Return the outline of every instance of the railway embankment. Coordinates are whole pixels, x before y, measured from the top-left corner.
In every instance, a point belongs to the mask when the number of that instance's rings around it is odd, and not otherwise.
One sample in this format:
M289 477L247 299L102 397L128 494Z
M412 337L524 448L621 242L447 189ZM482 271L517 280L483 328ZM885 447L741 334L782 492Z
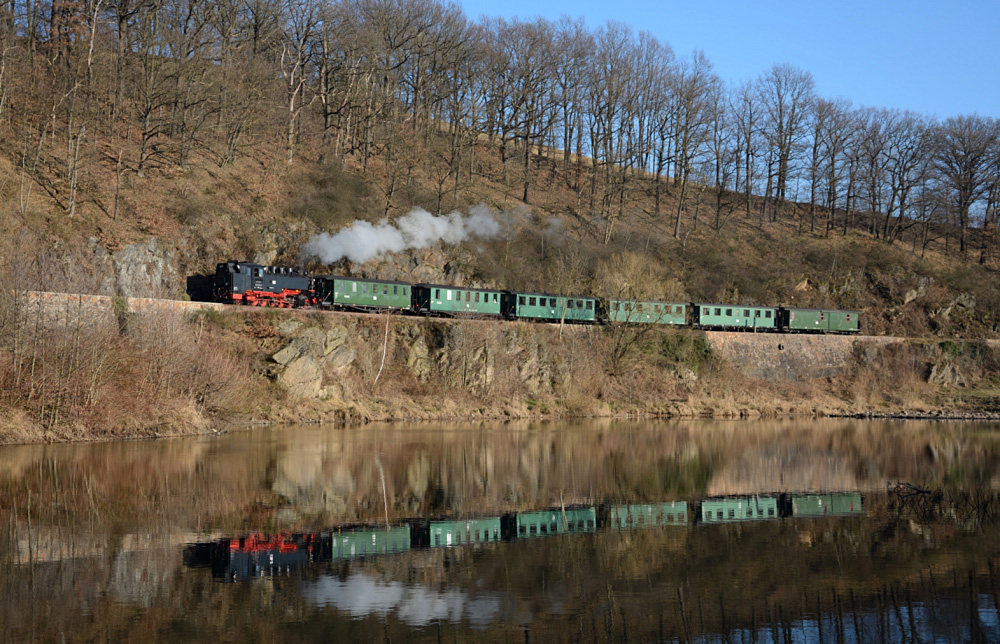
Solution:
M995 341L919 340L892 337L728 333L629 326L581 326L268 309L168 300L28 292L20 303L22 319L15 339L4 409L0 409L0 441L19 442L162 435L216 430L221 426L263 421L306 421L356 423L384 420L526 418L577 416L751 417L796 414L826 415L923 416L996 413L1000 349Z
M731 332L714 332L705 334L711 348L747 377L771 380L801 381L839 376L849 373L857 364L859 356L876 354L887 346L906 342L905 338L889 336L786 334Z

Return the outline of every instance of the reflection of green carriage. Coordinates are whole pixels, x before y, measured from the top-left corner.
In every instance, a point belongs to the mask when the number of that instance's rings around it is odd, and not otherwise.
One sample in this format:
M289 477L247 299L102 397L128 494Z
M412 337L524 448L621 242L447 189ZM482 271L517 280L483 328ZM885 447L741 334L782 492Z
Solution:
M595 507L589 507L557 509L516 514L516 529L514 536L520 538L572 533L592 532L596 530L597 524L597 515Z
M842 493L799 495L791 495L791 516L798 517L845 516L860 516L862 512L862 499L860 493L854 492L852 493Z
M488 518L453 521L430 521L429 526L429 547L451 546L495 542L501 539L501 517L488 517Z
M388 529L362 530L332 533L330 543L332 559L346 559L363 556L389 554L402 552L410 550L410 529L407 525Z
M701 521L705 523L714 523L771 519L775 519L779 517L777 497L763 496L742 496L707 499L701 502Z
M687 524L688 517L688 504L684 502L664 502L666 503L618 505L610 507L608 518L609 526L614 529L622 529L642 527L681 525Z

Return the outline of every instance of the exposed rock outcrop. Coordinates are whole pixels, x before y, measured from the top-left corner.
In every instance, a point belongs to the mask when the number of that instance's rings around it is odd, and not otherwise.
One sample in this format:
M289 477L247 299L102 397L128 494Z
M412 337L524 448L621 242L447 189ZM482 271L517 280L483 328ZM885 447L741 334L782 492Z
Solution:
M287 321L281 324L281 331L295 335L287 345L269 357L273 364L269 373L288 390L289 397L295 400L317 398L331 395L331 388L323 386L324 370L339 371L349 367L356 357L356 351L348 345L348 330L339 324L327 329L312 326L304 327L299 321Z

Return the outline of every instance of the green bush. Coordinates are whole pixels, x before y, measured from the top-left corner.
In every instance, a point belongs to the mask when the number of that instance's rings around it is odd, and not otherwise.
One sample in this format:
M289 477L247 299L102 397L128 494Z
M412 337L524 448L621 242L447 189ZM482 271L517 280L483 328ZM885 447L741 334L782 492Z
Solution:
M669 364L685 367L693 371L697 371L704 365L708 364L715 358L711 346L703 333L694 333L682 331L664 334L660 344L660 357Z

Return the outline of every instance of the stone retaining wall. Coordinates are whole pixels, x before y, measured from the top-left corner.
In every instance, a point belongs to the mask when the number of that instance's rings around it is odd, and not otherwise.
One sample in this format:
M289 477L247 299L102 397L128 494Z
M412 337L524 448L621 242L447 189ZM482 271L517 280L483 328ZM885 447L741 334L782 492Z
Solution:
M39 305L49 309L65 310L77 307L81 307L89 310L112 311L114 298L106 295L71 294L29 291L26 295L30 305ZM223 310L227 305L216 303L146 298L123 298L127 301L129 312L139 313L158 312L191 312L207 309Z
M847 371L857 347L880 348L906 340L898 337L759 333L733 332L710 332L705 334L713 350L750 377L787 380L799 380L832 376Z

